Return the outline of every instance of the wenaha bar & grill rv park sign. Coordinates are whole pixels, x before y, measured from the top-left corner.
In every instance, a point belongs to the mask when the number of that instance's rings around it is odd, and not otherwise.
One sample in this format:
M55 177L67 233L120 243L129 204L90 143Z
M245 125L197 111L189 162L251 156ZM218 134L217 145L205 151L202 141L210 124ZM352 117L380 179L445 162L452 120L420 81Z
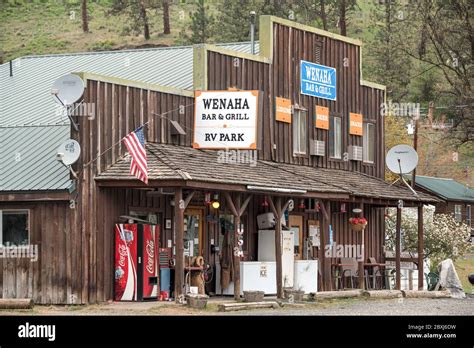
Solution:
M257 143L258 98L258 91L196 91L195 96L195 113L193 143L193 148L208 149L257 149Z

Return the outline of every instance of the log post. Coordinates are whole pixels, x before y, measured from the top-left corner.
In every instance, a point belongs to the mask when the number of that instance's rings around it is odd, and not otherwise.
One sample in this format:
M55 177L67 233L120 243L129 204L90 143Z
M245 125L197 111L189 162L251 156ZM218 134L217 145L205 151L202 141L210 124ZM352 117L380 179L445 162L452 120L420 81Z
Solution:
M424 247L423 226L423 205L422 205L418 207L418 288L419 290L423 290L424 273L423 264L424 255L423 254Z
M240 249L238 244L239 240L239 232L241 217L240 213L241 199L241 195L237 194L235 201L235 209L238 214L234 214L234 246L233 261L234 265L233 270L234 295L234 300L240 300L240 257L236 251Z
M250 194L241 205L241 195L238 193L235 199L235 204L231 196L228 192L223 192L230 210L234 216L234 243L233 252L234 250L233 259L233 273L234 295L235 300L240 300L240 256L235 252L240 249L240 246L238 245L239 237L238 231L240 226L241 217L245 210L252 196Z
M272 197L269 198L270 206L272 210L275 217L275 252L276 268L277 298L283 298L283 292L282 269L282 257L281 234L281 220L282 212L281 197L277 196L274 202Z
M321 264L322 288L324 291L328 291L332 290L333 286L332 281L332 256L326 257L325 252L326 246L330 244L330 236L331 214L331 201L323 202L321 200L320 205L324 221L323 228L321 232L322 263ZM334 233L333 236L334 239Z
M359 286L360 290L365 288L365 283L364 285L365 279L365 275L364 271L365 271L364 267L365 259L365 229L363 229L360 234L361 234L361 246L362 260L359 264ZM359 207L362 211L361 216L364 216L363 211L364 213L364 207L362 203L361 203Z
M396 243L395 247L396 259L396 289L399 290L401 289L401 208L397 206L396 235Z
M184 276L184 215L185 203L183 199L183 191L181 187L175 188L175 204L174 208L175 222L175 242L176 246L175 279L175 301L179 303L182 299L183 292Z

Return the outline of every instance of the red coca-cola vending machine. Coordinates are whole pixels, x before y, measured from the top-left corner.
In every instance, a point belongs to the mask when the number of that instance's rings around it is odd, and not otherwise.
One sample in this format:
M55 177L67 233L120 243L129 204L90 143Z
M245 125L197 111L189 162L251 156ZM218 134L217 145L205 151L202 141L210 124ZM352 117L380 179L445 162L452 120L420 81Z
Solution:
M115 301L139 301L157 299L159 295L159 265L158 261L159 227L154 225L140 224L117 224L115 227L115 266L114 297Z

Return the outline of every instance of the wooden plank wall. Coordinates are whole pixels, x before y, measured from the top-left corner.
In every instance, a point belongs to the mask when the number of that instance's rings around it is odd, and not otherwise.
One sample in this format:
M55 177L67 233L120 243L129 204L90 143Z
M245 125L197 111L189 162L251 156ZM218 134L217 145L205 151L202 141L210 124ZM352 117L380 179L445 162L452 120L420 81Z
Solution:
M81 303L82 296L81 292L82 288L81 277L82 261L80 257L81 243L80 235L73 227L72 218L73 214L67 202L47 202L42 203L29 203L0 205L0 209L30 209L30 244L38 246L39 257L37 262L32 262L28 259L16 259L12 258L6 259L0 259L0 298L33 298L35 303L50 304L76 304Z
M295 164L356 171L379 177L384 176L384 153L383 120L379 109L384 100L384 91L360 85L359 57L360 48L354 45L281 25L275 23L274 32L273 65L233 57L214 52L208 53L208 90L223 90L233 87L241 89L255 89L264 90L263 123L263 148L259 153L259 158ZM329 107L331 114L342 117L343 131L343 153L349 145L362 146L362 137L349 135L349 112L362 113L365 121L376 124L376 156L374 164L352 161L346 161L329 158L328 131L315 128L315 109L316 105ZM284 97L292 100L292 104L308 110L309 147L309 138L326 141L326 156L293 156L292 143L292 125L274 121L274 97ZM332 101L300 94L300 60L316 61L315 44L318 39L323 42L320 64L335 67L337 71L337 101ZM276 150L272 149L275 142Z

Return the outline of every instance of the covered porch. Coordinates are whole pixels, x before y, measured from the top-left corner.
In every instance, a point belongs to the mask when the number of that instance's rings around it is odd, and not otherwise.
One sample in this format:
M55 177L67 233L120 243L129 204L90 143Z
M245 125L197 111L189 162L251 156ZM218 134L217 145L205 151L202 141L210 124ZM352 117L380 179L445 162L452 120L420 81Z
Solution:
M368 283L364 280L366 263L372 258L379 262L385 262L384 245L384 209L388 207L417 206L422 215L422 205L433 202L432 196L421 194L415 196L407 189L396 186L390 186L382 180L354 172L299 166L258 160L254 163L230 163L222 162L217 152L163 144L149 143L147 147L149 159L149 185L145 185L129 175L129 163L126 158L120 160L95 178L103 204L115 207L108 212L103 228L111 230L120 217L133 215L144 218L154 215L155 222L160 226L160 247L170 248L174 262L174 299L182 298L188 289L186 275L190 271L186 256L203 256L205 265L209 265L205 287L206 293L220 295L223 289L217 281L220 277L222 257L226 247L231 253L233 297L239 298L242 290L240 266L242 262L259 262L259 227L257 217L271 212L277 222L284 220L286 224L276 223L273 228L276 271L275 278L277 298L282 298L285 281L283 274L281 230L294 230L294 260L318 260L317 291L327 291L339 288L335 270L342 261L338 254L332 251L335 245L348 245L361 246L362 255L357 264L358 269L356 286L362 288ZM348 221L350 217L363 216L367 221L367 226L362 232L354 231ZM397 268L396 288L400 289L400 263L404 260L398 247L395 260ZM410 260L422 265L422 224L420 224L419 252L416 260ZM423 287L423 271L421 267L418 286ZM354 213L354 209L361 209L360 213ZM190 228L194 234L189 238ZM190 251L189 240L193 242ZM193 227L190 221L198 224Z

